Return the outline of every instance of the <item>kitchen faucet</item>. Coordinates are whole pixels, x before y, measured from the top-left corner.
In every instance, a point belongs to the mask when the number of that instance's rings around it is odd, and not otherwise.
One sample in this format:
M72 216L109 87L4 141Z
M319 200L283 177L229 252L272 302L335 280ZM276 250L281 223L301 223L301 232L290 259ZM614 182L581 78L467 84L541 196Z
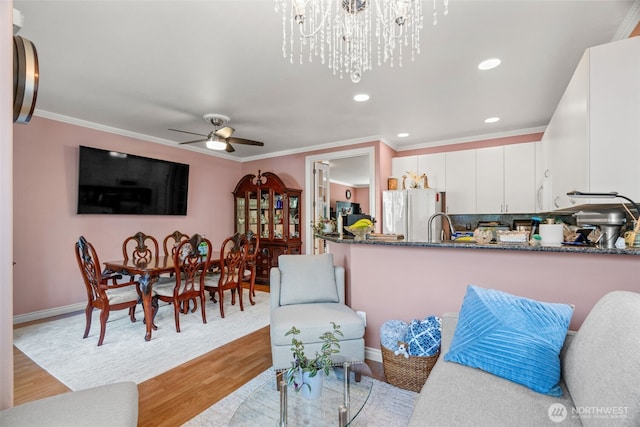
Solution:
M427 238L428 242L432 242L432 223L435 218L439 216L443 216L447 220L449 227L451 235L452 236L454 235L455 231L453 224L450 217L445 213L443 212L437 212L429 217L428 222L428 233Z

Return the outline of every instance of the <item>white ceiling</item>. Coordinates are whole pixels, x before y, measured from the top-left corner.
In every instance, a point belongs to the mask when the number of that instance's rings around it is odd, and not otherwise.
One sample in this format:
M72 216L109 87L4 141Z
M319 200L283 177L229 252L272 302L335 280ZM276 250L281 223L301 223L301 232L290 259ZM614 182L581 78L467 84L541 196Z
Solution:
M33 42L39 54L40 80L36 114L132 135L139 138L172 145L197 138L167 130L173 128L205 134L213 128L201 118L205 113L220 113L230 117L235 137L263 141L264 147L235 145L236 152L213 154L243 161L380 138L398 150L544 130L585 48L626 37L638 21L639 2L631 0L557 0L449 1L449 16L440 16L437 27L430 24L432 1L424 1L425 25L421 39L422 51L414 63L405 59L404 67L375 67L356 85L347 78L341 80L317 60L310 64L291 64L282 55L282 17L273 0L151 1L56 1L14 0L14 7L22 12L25 21L19 34ZM502 58L502 66L482 73L475 67L489 56ZM368 93L372 99L364 104L351 101L354 93ZM487 126L484 118L500 115L500 122ZM201 145L180 146L189 149L212 153ZM410 132L409 138L397 138L397 132Z

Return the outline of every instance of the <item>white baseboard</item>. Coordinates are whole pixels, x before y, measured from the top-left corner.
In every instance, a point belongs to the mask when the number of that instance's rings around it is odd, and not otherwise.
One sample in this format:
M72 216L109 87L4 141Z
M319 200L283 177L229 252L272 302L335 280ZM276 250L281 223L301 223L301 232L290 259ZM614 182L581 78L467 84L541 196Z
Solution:
M14 316L13 321L14 324L19 324L35 320L38 320L79 311L83 311L86 307L86 303L77 303L70 305L44 310L23 314Z
M379 348L375 348L365 347L365 359L371 360L377 362L382 363L382 354L380 349Z

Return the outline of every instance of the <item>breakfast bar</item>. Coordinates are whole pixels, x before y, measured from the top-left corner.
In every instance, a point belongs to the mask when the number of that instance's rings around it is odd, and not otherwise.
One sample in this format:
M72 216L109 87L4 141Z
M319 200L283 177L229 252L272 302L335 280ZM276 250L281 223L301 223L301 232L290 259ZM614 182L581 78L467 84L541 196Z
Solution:
M365 344L369 353L380 348L380 327L386 320L395 319L409 321L434 314L440 316L446 312L458 312L468 284L501 290L513 294L542 301L574 304L575 308L570 327L577 330L597 300L612 290L640 291L640 248L612 249L607 248L562 246L558 247L498 244L457 243L453 241L440 243L341 239L336 236L318 236L326 240L327 251L333 254L335 264L344 266L346 272L347 302L353 309L365 312L367 316ZM381 357L374 353L366 356L375 359Z

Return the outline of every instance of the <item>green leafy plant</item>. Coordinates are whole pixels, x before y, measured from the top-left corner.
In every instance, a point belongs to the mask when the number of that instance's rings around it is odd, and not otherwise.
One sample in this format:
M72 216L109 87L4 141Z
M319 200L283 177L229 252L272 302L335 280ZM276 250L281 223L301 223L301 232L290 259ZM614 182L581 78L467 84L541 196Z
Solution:
M319 337L322 341L321 351L316 351L315 356L310 359L305 353L304 344L295 337L302 332L294 326L284 335L287 336L292 335L291 346L291 350L293 354L293 359L291 367L287 371L287 378L288 384L294 384L295 390L298 391L305 385L310 389L310 385L303 382L302 374L308 372L310 377L315 377L319 371L323 371L327 376L333 363L331 356L339 352L340 347L338 338L343 336L339 326L335 322L331 322L332 330L325 332Z

